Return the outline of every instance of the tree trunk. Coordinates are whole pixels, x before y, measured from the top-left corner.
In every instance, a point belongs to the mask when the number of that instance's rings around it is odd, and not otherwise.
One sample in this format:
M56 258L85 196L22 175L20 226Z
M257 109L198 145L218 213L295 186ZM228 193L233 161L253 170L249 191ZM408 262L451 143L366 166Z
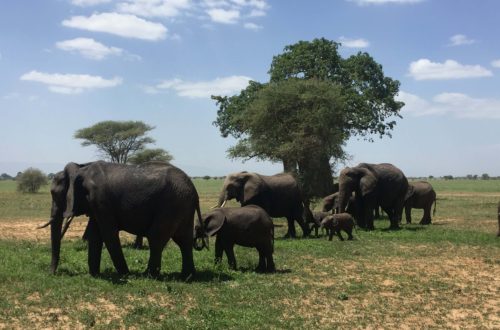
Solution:
M319 155L310 155L310 157L303 159L298 163L299 167L299 175L301 188L305 196L308 200L314 197L322 198L323 197L333 193L334 190L332 173L328 156L321 154Z

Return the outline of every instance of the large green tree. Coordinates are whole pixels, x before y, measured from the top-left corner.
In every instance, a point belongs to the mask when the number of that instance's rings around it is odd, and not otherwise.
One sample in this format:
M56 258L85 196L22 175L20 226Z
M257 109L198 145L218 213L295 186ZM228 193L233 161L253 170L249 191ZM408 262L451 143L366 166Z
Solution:
M229 151L230 157L247 159L254 158L282 162L285 171L295 172L302 183L303 188L309 197L325 195L331 191L333 182L331 171L331 164L345 158L344 144L353 134L371 140L374 133L380 136L389 135L395 124L393 116L400 117L399 112L404 103L395 101L399 88L399 82L384 75L382 68L368 53L359 53L344 59L338 53L339 43L322 38L309 41L302 41L285 47L283 53L273 57L269 72L271 81L265 83L251 82L240 94L229 97L225 96L213 96L219 108L214 124L220 129L222 136L232 136L239 141Z
M132 155L129 159L129 163L137 165L145 163L151 161L160 161L169 162L173 160L173 156L165 150L160 148L156 148L154 149L146 149L139 151Z
M73 137L83 140L82 146L86 146L95 145L105 158L116 163L127 163L131 155L145 149L146 145L156 142L150 137L145 135L155 127L146 124L140 121L103 121L88 127L77 130Z

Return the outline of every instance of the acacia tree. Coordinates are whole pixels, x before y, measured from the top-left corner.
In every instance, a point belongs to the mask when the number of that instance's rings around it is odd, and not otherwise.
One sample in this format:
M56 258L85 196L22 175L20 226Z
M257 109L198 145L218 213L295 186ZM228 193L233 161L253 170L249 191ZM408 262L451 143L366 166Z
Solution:
M338 53L338 43L321 38L310 41L302 41L285 47L283 53L273 57L270 70L270 83L251 82L238 96L212 96L219 108L214 124L219 128L223 137L232 136L238 140L237 144L228 150L231 158L258 159L283 162L284 170L297 174L308 197L323 196L333 190L333 181L331 167L332 163L345 158L343 147L350 136L357 135L372 141L371 134L389 135L395 124L390 118L394 116L401 117L398 112L404 104L394 99L399 90L399 82L383 75L382 66L374 61L367 53L359 53L344 60Z
M145 134L155 128L140 121L103 121L89 127L77 130L73 137L84 140L81 144L85 146L95 145L102 154L112 162L119 163L127 163L130 156L139 151L144 150L146 145L156 142Z
M146 149L139 151L132 155L129 159L129 163L137 165L140 164L145 163L149 161L162 161L169 162L173 160L173 156L163 149L156 148L154 149Z

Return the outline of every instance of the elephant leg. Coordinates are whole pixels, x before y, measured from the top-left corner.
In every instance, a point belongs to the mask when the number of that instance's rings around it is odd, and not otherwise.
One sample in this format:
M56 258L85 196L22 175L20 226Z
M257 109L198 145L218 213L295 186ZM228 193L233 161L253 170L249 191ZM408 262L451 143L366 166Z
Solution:
M113 228L111 224L102 225L102 222L99 222L100 233L102 237L107 249L109 253L114 266L118 273L122 275L128 274L129 270L125 259L123 253L120 242L119 234L118 230Z
M431 212L432 202L430 205L425 207L424 209L424 213L422 218L420 222L420 224L425 225L431 224Z
M134 250L135 249L142 249L143 247L143 236L137 235L133 245Z
M158 277L160 273L161 267L161 260L162 252L168 241L170 237L163 238L155 237L148 237L149 248L150 250L150 255L147 268L144 274L154 277Z
M352 231L352 229L348 230L346 230L346 232L348 235L348 240L353 240Z
M219 234L218 236L217 234L215 245L215 258L214 262L217 264L218 264L222 261L223 251L224 251L222 241Z
M376 219L380 219L380 213L378 205L374 210L374 218Z
M286 236L285 234L285 238L295 238L296 236L296 231L294 221L295 220L291 217L287 217L288 226L288 230Z
M328 231L329 239L329 241L332 241L334 233L334 230L332 229L328 229L329 233Z
M183 234L185 235L175 235L173 238L174 242L178 245L181 251L182 259L182 265L181 276L183 279L187 279L195 274L195 269L193 257L193 250L192 246L193 242L191 235Z
M234 245L232 244L228 244L226 245L225 245L224 249L228 259L228 263L231 269L236 270L236 261L234 253Z
M342 235L341 234L341 230L336 230L336 233L338 237L341 241L344 241L344 239Z
M266 271L270 273L274 273L276 270L273 258L273 254L270 250L266 255L266 262L267 264Z
M410 205L406 205L405 208L406 223L409 224L411 224L411 207Z
M257 248L259 255L259 263L256 269L257 272L265 272L266 270L266 258L264 250L262 247L258 247L260 248Z
M364 212L365 218L366 228L369 230L374 230L374 224L373 213L373 209L369 207L367 207Z
M103 241L101 237L97 223L92 219L90 219L84 234L88 243L88 260L89 272L91 276L97 276L100 272L101 254L102 256Z

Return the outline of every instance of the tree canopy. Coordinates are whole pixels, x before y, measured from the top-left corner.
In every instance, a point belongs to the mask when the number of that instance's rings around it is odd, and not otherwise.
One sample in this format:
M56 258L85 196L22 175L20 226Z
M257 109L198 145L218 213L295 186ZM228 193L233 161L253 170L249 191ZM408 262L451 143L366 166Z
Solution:
M394 128L395 122L392 117L400 117L399 111L404 104L394 99L399 90L399 82L383 75L382 67L367 53L359 53L344 60L338 53L338 43L322 38L311 41L302 41L285 47L282 54L274 56L269 71L271 81L264 83L251 81L245 90L234 96L212 96L219 107L214 125L218 127L223 137L231 136L239 140L228 152L230 157L247 159L254 158L283 163L285 171L295 172L309 196L323 196L331 191L333 184L331 169L332 162L343 160L346 155L343 148L347 140L355 134L369 140L373 134L390 136L390 131Z
M137 165L140 164L145 163L149 161L162 161L169 162L173 160L173 156L169 154L166 150L158 148L154 149L145 149L137 152L129 158L129 163Z
M24 193L34 193L38 192L42 185L48 185L48 179L46 175L40 170L35 168L30 167L20 174L17 180L17 190Z
M81 144L85 146L95 145L104 157L115 163L127 163L130 156L139 151L144 150L147 144L155 143L154 139L150 138L145 134L155 128L140 121L103 121L88 127L77 130L73 137L84 140Z

